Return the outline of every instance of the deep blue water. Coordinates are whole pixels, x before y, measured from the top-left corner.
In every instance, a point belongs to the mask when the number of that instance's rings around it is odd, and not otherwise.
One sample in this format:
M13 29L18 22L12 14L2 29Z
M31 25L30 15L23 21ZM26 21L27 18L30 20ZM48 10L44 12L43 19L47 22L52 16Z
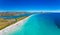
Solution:
M59 30L60 26L60 21L59 23L60 19L60 13L50 13L48 14L36 14L32 15L29 19L28 17L27 23L26 21L25 24L21 27L19 26L16 28L17 30L13 32L9 33L9 35L60 35L60 28Z
M45 16L49 16L50 18L54 20L55 24L59 27L57 28L60 28L60 13L50 13L48 14L44 14Z

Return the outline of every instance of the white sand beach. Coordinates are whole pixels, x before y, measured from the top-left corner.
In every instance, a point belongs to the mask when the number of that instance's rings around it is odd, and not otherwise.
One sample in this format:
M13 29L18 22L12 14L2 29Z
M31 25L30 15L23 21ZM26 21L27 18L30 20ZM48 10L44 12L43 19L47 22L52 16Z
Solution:
M18 30L17 27L19 26L20 27L26 22L28 18L32 16L32 15L24 19L17 22L16 23L9 26L4 29L0 30L0 35L6 35L11 32Z

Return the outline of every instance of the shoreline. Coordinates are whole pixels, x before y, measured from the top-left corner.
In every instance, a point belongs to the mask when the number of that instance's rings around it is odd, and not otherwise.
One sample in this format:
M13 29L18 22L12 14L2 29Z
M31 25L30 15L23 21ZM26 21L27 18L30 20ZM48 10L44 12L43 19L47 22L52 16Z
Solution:
M1 30L0 31L0 35L4 35L13 31L16 31L17 29L18 25L19 26L21 27L27 20L29 18L32 16L33 16L33 14L31 15L26 18L19 21L14 24L11 25ZM14 30L15 28L16 30Z

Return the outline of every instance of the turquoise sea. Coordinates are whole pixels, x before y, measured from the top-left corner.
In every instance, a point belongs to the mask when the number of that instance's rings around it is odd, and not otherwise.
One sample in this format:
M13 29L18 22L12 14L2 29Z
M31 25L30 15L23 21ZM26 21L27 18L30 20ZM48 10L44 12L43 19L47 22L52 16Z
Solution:
M16 30L15 32L9 33L9 35L60 35L60 20L59 22L60 18L60 14L58 13L59 14L55 13L50 13L52 14L34 14L26 21L28 22L24 22L26 23L21 27L23 28L18 27L17 29L19 28L21 30Z

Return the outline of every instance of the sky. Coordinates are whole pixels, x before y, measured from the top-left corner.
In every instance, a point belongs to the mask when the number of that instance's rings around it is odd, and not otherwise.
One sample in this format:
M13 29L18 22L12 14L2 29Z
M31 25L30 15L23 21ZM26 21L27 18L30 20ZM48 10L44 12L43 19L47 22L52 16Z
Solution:
M30 10L35 11L48 11L46 10L51 11L56 11L54 10L59 11L60 11L60 0L0 0L0 11L18 11L22 10L26 11L24 10L28 11L32 11Z

